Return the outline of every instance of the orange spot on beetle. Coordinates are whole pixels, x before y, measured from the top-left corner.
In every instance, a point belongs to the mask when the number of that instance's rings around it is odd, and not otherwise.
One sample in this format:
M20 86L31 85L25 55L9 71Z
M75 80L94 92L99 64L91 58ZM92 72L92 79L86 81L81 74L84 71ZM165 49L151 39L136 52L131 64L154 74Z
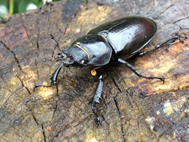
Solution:
M95 69L94 68L92 71L91 69L91 73L94 77L97 73Z

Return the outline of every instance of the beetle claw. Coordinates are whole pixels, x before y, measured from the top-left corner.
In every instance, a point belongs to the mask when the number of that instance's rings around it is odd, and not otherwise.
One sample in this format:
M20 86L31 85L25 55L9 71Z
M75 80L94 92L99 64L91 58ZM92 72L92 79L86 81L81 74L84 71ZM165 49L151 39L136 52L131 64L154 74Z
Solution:
M183 44L185 42L183 41L187 39L187 37L181 37L179 36L178 38L181 43Z
M165 78L160 78L160 79L163 83L164 85L165 81Z
M36 84L33 88L34 93L35 92Z
M49 33L49 36L53 39L54 38L52 34Z
M99 117L97 116L95 120L95 122L98 128L99 125L101 125L101 122Z

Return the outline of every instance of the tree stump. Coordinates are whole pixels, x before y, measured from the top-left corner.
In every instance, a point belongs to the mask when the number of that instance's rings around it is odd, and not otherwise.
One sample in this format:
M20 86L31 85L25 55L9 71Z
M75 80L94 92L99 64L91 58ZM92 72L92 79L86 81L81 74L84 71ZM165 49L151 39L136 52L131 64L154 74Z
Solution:
M104 78L103 97L98 107L98 111L103 122L98 128L94 122L95 117L92 112L90 102L95 92L97 83L90 74L90 69L86 67L82 68L63 68L60 72L58 79L58 85L47 88L43 87L38 88L33 92L33 88L35 84L49 84L51 75L60 64L54 60L55 55L59 52L54 41L47 36L50 32L58 41L62 49L66 48L75 40L97 26L105 22L133 15L148 17L152 19L157 23L158 29L156 36L145 50L152 48L156 45L165 41L178 33L188 37L189 33L189 4L187 0L176 0L164 2L160 0L154 1L149 0L137 1L124 0L120 1L106 0L102 2L99 0L88 1L88 4L84 4L82 0L68 0L57 2L49 3L35 10L32 10L25 13L16 14L5 20L0 20L0 141L5 142L23 141L24 142L39 142L43 141L62 142L73 142L77 141L84 142L133 142L137 141L144 142L165 142L169 141L174 142L180 141L185 142L189 142L189 43L189 39L184 40L184 43L178 42L167 45L142 57L135 57L128 61L145 76L160 76L165 78L164 84L158 80L149 80L140 78L136 75L124 65L119 65L103 69Z

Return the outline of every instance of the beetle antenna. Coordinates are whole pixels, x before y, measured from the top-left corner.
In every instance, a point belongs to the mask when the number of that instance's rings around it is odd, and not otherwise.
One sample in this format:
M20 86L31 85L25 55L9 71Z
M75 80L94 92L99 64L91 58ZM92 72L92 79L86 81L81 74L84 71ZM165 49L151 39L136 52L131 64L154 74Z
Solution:
M56 42L56 45L61 52L62 52L60 48L59 49L59 44L52 34L49 33L50 37Z

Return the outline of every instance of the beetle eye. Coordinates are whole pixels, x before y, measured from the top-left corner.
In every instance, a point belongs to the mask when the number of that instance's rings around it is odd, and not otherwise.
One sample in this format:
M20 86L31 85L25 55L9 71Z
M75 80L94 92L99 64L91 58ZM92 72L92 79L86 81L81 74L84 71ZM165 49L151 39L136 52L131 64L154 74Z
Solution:
M83 64L84 64L85 61L83 60L82 59L80 63Z

